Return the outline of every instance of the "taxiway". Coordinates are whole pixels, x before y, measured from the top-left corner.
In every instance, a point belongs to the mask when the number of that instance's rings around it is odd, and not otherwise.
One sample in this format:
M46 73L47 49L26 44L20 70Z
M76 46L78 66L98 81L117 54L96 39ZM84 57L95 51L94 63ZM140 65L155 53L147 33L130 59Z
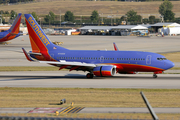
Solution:
M0 72L0 87L41 87L45 88L46 87L67 88L77 88L75 87L82 88L146 88L167 89L180 89L180 75L178 74L160 74L159 73L158 78L154 79L151 74L134 74L132 75L128 74L126 75L118 74L113 77L95 77L92 79L87 79L85 75L86 75L86 73L79 71L80 72L74 71L71 72L67 71L20 71L18 72Z

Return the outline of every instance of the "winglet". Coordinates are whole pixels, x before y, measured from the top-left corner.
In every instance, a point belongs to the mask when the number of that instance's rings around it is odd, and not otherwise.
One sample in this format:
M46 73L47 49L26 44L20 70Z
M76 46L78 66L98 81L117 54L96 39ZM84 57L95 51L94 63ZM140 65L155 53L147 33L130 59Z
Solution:
M28 54L24 48L22 48L23 51L27 59L27 60L32 61L34 61Z
M119 50L115 42L113 44L115 51L119 51Z

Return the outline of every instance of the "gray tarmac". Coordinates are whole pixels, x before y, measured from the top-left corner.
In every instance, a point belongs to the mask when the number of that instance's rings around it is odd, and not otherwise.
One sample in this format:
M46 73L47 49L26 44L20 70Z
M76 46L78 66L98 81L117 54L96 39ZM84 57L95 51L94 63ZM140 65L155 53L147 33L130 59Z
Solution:
M149 113L149 110L146 108L85 108L83 109L79 112L77 113ZM0 113L28 113L28 112L33 110L36 108L0 108ZM180 112L180 108L154 108L152 109L156 112L154 113L168 113L179 114ZM48 111L48 109L51 110L51 111L49 111L50 113L52 111L52 109L48 108L40 108L38 112L38 110L34 111L37 113L48 113ZM59 112L65 109L66 108L60 108Z
M86 73L79 71L70 71L72 72L66 71L22 71L20 72L0 72L0 87L43 87L70 88L142 88L163 89L180 89L180 75L178 74L160 74L159 73L158 78L154 79L151 74L125 74L127 75L119 74L114 75L116 76L110 77L95 77L92 79L87 79L85 75L86 75Z

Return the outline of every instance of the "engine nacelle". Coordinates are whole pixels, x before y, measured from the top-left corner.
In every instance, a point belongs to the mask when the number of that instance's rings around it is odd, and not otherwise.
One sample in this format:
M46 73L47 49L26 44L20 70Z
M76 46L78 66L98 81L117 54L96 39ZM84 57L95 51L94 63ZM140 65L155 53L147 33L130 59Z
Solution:
M99 67L95 67L93 70L93 74L96 76L113 76L116 72L116 67L114 66L97 66Z

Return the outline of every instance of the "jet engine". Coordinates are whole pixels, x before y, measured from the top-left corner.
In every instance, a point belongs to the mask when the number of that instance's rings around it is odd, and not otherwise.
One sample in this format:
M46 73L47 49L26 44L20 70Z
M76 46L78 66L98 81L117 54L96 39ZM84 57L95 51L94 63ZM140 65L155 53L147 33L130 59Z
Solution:
M116 66L97 66L99 67L95 67L93 70L93 74L96 76L102 76L100 77L105 76L113 76L116 72Z

